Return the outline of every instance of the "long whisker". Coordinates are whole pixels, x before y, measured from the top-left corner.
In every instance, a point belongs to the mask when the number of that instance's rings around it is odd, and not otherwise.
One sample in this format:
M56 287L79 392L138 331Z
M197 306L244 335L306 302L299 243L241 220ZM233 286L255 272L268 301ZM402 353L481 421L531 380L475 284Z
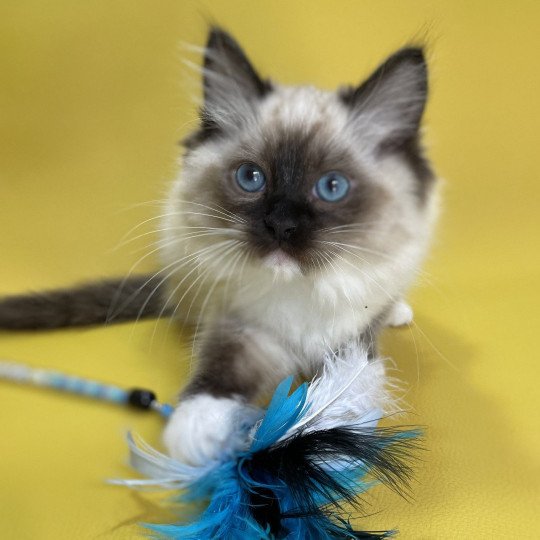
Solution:
M416 380L417 387L419 387L420 381L420 362L419 351L417 343L416 338L412 329L412 326L409 322L407 325L408 328L413 341L415 352L416 363L417 377L417 382ZM403 395L403 398L405 398L408 392Z
M192 288L197 282L209 269L209 266L201 275L196 278L184 292L180 300L176 302L176 306L172 313L172 318L174 318L183 300ZM223 248L219 250L219 255L222 256L233 248L241 242L234 240L227 241L227 246L223 246ZM185 281L193 271L193 270L186 274L183 278L177 285L173 291L172 295L173 297ZM212 255L215 256L217 252L213 252Z
M341 225L318 229L316 232L325 232L338 231L350 229L368 230L367 226L371 225L375 225L381 223L381 220L374 220L372 221L360 222Z
M124 245L128 244L146 236L153 235L163 232L172 232L186 229L188 228L199 229L199 231L195 231L187 232L181 235L176 233L175 238L179 240L188 240L192 238L196 238L201 236L214 235L232 236L244 234L242 232L236 229L213 227L168 227L161 229L157 229L144 233L126 241ZM137 250L138 251L145 249L153 245L158 245L156 244L170 240L161 238L148 245Z
M213 284L210 288L205 298L208 299L219 282L224 273L230 268L231 261L227 261L227 263L222 267L220 272L217 277L215 277ZM198 296L206 280L206 278L199 286L192 301L189 306L186 316L188 318L195 300ZM227 257L237 249L238 245L236 245L231 247L227 252L221 254L220 258L224 259ZM204 308L207 300L206 299L199 311L200 315L199 318L202 317L202 313L204 312ZM243 255L240 250L233 259L234 262L238 256ZM209 266L207 275L211 269Z
M323 252L321 250L319 253L324 259L328 265L332 268L335 273L337 271L336 270L329 256ZM332 335L333 333L335 328L336 310L336 298L333 298L333 308L332 327L331 325L332 331Z
M206 280L206 276L210 273L211 266L207 266L202 273L198 275L184 292L182 296L178 301L171 315L167 328L167 334L169 329L184 298L198 281L202 279L202 281L189 307L188 312L184 314L184 326L186 321L188 320L191 308L202 286ZM233 244L229 244L222 249L211 252L211 257L215 257L217 254L221 258L227 255L231 251L235 249L238 243L236 240ZM166 308L170 301L176 294L184 282L194 270L199 269L203 263L199 264L182 279L170 294L165 305ZM154 331L152 337L152 343L154 336L157 327L154 327Z
M190 204L195 204L216 212L221 213L227 216L237 220L243 223L247 223L245 219L219 205L214 202L214 206L210 206L195 202L186 200L176 200L179 202Z
M342 288L342 291L348 303L351 310L352 314L354 320L357 320L356 314L356 310L354 308L353 303L348 293L346 288ZM335 261L334 261L337 266L341 272L342 273L344 273L342 267Z
M410 324L413 324L415 327L422 335L433 349L447 364L450 367L458 373L460 372L459 368L444 355L435 345L432 341L427 335L413 319Z
M360 272L380 289L384 292L391 302L395 302L396 300L380 283L367 272L356 266L349 261L339 253L337 251L333 251L332 254L337 257L344 262L348 264L356 270ZM357 256L360 260L364 261L365 260ZM354 256L356 254L349 253Z
M228 217L211 214L206 213L202 212L184 211L180 211L176 214L182 213L180 214L187 215L194 215L213 218L216 219L221 219L221 220L236 224L243 224L243 223L235 219Z
M126 233L122 237L119 241L119 245L114 249L117 249L122 246L132 233L149 222L168 217L181 215L182 214L189 214L198 215L220 219L234 223L241 224L245 224L246 220L231 212L225 213L225 211L200 203L192 201L181 201L191 204L216 212L221 215L202 213L198 213L186 210L177 210L160 214L144 220L133 227Z
M238 279L241 284L242 280L242 277L245 270L247 264L251 257L252 257L253 251L253 250L249 248L244 250L246 255L245 258L242 263L239 274L239 278ZM224 302L227 300L228 296L228 290L229 280L227 280L226 285L224 291Z
M117 247L122 247L125 245L147 236L164 232L169 232L185 230L194 230L193 233L196 230L202 231L203 230L211 230L232 231L239 232L235 229L221 227L191 226L180 225L176 226L170 226L159 228L153 229L140 234L127 240Z
M174 201L186 204L190 204L202 207L215 212L221 213L227 216L232 218L237 219L242 222L247 221L233 212L226 209L220 205L216 203L209 205L194 201L190 200L178 199ZM147 201L133 205L133 207L142 206L151 206L166 207L170 205L170 201L166 198L162 200L153 200ZM173 216L174 215L181 212L181 210L173 212Z
M317 241L324 244L330 245L337 248L351 247L351 248L368 253L370 253L380 255L385 255L382 253L374 252L371 250L364 249L357 246L355 246L348 244L338 242L322 241ZM345 249L342 250L346 252L351 254L353 253ZM369 262L365 259L360 259L364 262ZM392 260L396 260L393 258L389 257L391 261Z
M209 231L195 234L188 233L185 235L179 235L173 238L169 238L159 239L131 252L134 253L141 251L145 251L149 248L155 246L155 248L137 260L135 264L131 268L128 274L128 278L132 273L133 269L149 256L158 251L175 244L178 243L197 238L207 236L221 236L219 235L228 236L220 232ZM192 252L185 256L188 257L197 252ZM224 231L229 231L229 229L224 229Z
M361 269L353 265L346 259L336 252L333 253L333 254L354 268L358 270L367 278L372 282L388 297L391 302L395 302L396 300L377 280ZM413 323L415 327L422 335L430 345L443 360L453 369L457 372L459 372L459 369L437 348L420 327L413 319L409 325ZM415 347L418 356L418 351L415 340ZM419 378L419 371L418 376Z
M129 237L132 233L149 222L166 217L172 216L178 214L175 212L170 212L172 213L167 213L154 216L143 221L139 223L133 227L126 233L121 237L118 243L118 246L113 249L115 250L120 248Z
M223 267L219 275L214 280L213 284L209 289L203 302L200 309L193 337L191 356L192 360L195 352L195 346L200 326L204 316L208 302L213 292L225 273L230 270L229 276L227 280L227 284L238 262L244 253L240 250L238 252L227 265ZM188 315L190 311L195 298L194 298L188 309ZM201 287L200 287L196 294L197 298Z
M354 266L350 262L337 252L333 251L332 254L344 262L352 266L356 269L360 271L363 275L369 279L383 291L391 300L393 302L395 301L387 291L373 278L369 274ZM369 333L370 341L370 346L373 347L375 343L375 337L373 333L371 324L368 323L367 328ZM350 303L350 299L348 298L348 299ZM353 312L354 315L354 309Z
M106 319L107 323L114 319L121 310L125 308L144 288L150 281L159 275L159 273L167 268L161 269L154 274L125 301L120 308L116 309L117 302L127 282L137 266L153 254L163 248L176 242L172 241L166 246L159 246L142 256L131 266L128 272L119 285L112 299L107 314Z
M222 233L225 236L230 235L234 236L238 231L230 229L212 228L216 231L208 231L195 234L192 235L188 234L171 239L164 239L154 242L143 248L145 250L153 246L157 246L140 258L133 264L125 277L120 284L111 302L107 317L107 322L116 316L117 312L113 314L118 299L125 285L137 266L152 255L157 252L176 243L198 237L215 235L218 236ZM188 254L176 262L180 262L200 252L199 251ZM140 290L135 291L133 298L130 297L129 302L149 283L144 283ZM122 309L127 305L129 304L123 304Z
M317 242L331 245L335 247L339 248L343 251L352 255L358 258L367 264L369 261L350 251L343 248L347 247L362 252L375 255L393 262L399 263L400 265L413 270L413 271L419 275L430 275L415 267L413 264L400 260L397 258L380 251L374 250L361 246L350 244L337 242L323 241L317 241Z
M155 273L149 278L123 302L121 306L108 318L108 321L113 319L120 312L155 278L173 266L173 270L164 278L159 282L150 295L139 312L139 318L150 299L157 290L166 280L169 277L182 266L209 250L213 249L216 246L208 246L187 255L178 260L173 261ZM120 291L129 277L129 273L119 287ZM228 240L221 243L230 242L235 242L232 240ZM179 264L185 261L182 265Z
M117 213L127 212L134 209L145 207L161 207L165 208L169 203L168 198L162 199L157 199L142 201L120 208Z
M324 259L322 257L320 253L316 252L314 254L316 261L320 269L321 273L325 271L323 270L326 270L326 267L324 263Z
M181 280L170 294L165 304L165 308L167 308L170 300L176 293L181 286L187 278L201 267L203 263L200 259L200 255L196 257L200 260ZM174 318L181 301L185 295L197 281L201 276L198 276L186 291L184 295L171 314L171 318ZM152 292L152 294L156 292L160 285L164 283L174 272L178 271L179 268L174 268L172 272L168 274ZM230 243L236 241L227 241L227 245L224 245L215 249L213 255L216 251L220 251L226 250L230 247ZM215 248L215 245L210 247Z

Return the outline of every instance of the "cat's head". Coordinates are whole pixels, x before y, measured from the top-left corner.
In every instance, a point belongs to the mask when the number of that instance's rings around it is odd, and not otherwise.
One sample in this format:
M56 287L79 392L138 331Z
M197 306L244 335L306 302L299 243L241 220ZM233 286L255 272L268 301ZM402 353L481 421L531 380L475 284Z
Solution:
M427 95L427 68L422 49L404 48L392 55L360 85L328 92L310 86L286 87L261 78L234 39L221 29L213 28L209 35L203 65L204 99L198 129L186 139L183 170L169 201L167 226L169 243L167 260L174 259L174 251L189 242L191 252L202 258L214 248L224 272L229 259L231 268L247 263L290 276L309 275L347 262L361 267L377 259L394 256L395 251L424 234L427 211L434 177L419 145L419 130Z

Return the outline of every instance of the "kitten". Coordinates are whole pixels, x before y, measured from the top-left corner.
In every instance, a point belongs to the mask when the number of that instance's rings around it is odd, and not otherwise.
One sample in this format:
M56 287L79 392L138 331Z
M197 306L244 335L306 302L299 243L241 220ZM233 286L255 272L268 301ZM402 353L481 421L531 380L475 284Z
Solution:
M199 128L186 139L182 171L169 194L160 241L162 270L152 278L129 282L115 303L129 309L120 316L128 319L136 310L132 300L139 292L145 316L167 314L194 324L198 364L165 430L164 441L172 456L196 465L216 456L226 439L231 437L234 416L289 374L313 375L325 354L360 339L374 355L376 335L385 324L399 325L410 322L413 313L403 299L424 256L436 214L435 176L421 149L419 129L427 97L427 67L421 48L405 48L392 55L361 85L329 92L309 86L287 87L261 78L235 40L220 28L211 29L203 60L204 101ZM44 298L20 297L0 302L0 327L40 327L40 319L53 326L59 307L73 303L79 292L53 292ZM84 287L85 301L96 309L81 308L76 325L104 319L115 283L108 283L109 292L102 296L97 284ZM31 302L35 305L32 323L28 324ZM160 288L161 302L150 291ZM73 314L61 324L71 324Z

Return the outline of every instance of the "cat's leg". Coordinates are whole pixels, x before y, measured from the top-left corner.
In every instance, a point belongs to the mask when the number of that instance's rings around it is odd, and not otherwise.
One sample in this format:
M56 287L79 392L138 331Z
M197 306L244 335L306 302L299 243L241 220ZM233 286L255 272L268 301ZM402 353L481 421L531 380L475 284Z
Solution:
M386 320L386 325L396 327L407 325L411 323L413 319L413 311L410 305L403 300L399 300L393 304L388 313Z
M199 362L196 372L180 397L180 402L171 417L164 432L164 442L171 456L185 463L200 465L218 457L224 448L241 447L243 442L237 435L242 432L238 422L253 423L258 412L249 405L262 391L271 390L285 376L295 371L295 363L281 346L263 331L246 325L237 317L229 317L217 321L205 334L199 346Z

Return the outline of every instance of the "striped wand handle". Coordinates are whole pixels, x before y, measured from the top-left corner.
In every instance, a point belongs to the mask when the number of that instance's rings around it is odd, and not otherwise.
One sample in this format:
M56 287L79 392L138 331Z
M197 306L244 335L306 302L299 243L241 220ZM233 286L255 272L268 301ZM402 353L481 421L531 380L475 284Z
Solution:
M156 411L165 418L169 417L173 410L172 405L160 403L157 399L155 393L149 390L137 388L131 389L124 389L118 386L66 374L52 370L31 367L21 363L4 360L0 360L0 379L11 381L18 383L53 389L123 405L127 405L139 409Z

